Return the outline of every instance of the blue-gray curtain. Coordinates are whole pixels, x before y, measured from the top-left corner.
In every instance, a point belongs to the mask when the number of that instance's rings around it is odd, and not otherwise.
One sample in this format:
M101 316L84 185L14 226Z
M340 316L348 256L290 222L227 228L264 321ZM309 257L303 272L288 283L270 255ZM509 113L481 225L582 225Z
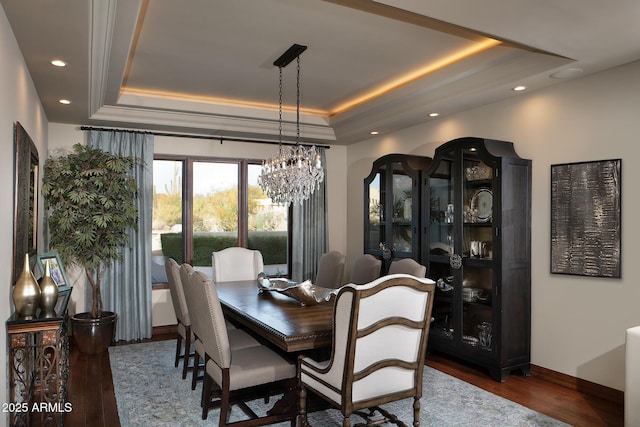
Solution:
M139 214L138 231L130 230L130 247L124 248L122 260L115 263L105 271L102 281L102 292L104 309L118 313L115 336L116 341L127 341L151 338L152 334L151 240L152 228L152 196L153 136L145 133L108 130L92 130L90 134L89 146L122 156L133 156L142 160L133 172L140 191L137 201Z
M299 205L293 205L292 232L292 249L291 276L293 280L300 282L306 280L314 281L320 256L327 251L328 243L328 233L326 207L326 182L327 178L326 165L326 156L324 148L318 148L324 170L325 177L319 188L312 194L310 198Z

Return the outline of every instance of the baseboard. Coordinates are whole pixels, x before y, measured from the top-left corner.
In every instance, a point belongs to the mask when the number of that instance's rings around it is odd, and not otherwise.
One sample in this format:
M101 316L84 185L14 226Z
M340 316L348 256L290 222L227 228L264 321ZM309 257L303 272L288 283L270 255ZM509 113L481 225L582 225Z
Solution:
M538 366L531 364L531 375L538 377L548 382L554 383L568 388L574 390L600 398L605 399L616 404L624 405L624 392L582 379L565 374Z
M173 335L177 334L177 324L173 324L175 325L170 325L154 326L152 329L152 340L154 336L155 337L166 335Z

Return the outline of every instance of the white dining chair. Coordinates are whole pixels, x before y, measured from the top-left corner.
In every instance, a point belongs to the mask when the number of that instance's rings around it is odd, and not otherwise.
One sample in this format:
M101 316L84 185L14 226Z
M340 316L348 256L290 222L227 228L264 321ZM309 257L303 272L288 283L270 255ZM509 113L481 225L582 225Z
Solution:
M224 317L215 284L201 272L190 273L184 268L185 287L193 297L194 324L200 332L196 332L203 346L205 355L205 369L202 400L202 420L207 419L209 410L212 405L220 407L219 426L253 426L270 424L289 419L293 427L295 423L296 409L296 366L265 346L261 345L244 348L234 348L231 344L229 332L224 325ZM268 394L278 394L283 392L288 399L288 405L285 411L272 413L268 412L260 417L245 404L238 407L251 419L229 423L229 417L232 403L241 400L242 395L235 393L250 389L254 394L257 387L262 387Z
M416 261L410 258L406 258L404 259L396 259L391 262L389 269L388 274L393 274L402 273L411 275L420 278L424 278L426 274L426 266L420 264Z
M177 329L178 333L175 360L175 367L178 367L180 359L183 359L183 364L182 379L186 379L187 371L189 370L190 360L194 355L191 351L192 336L191 327L191 321L180 276L180 267L176 261L172 258L167 258L165 262L165 268L173 306L177 321ZM182 349L184 342L184 352Z
M228 281L251 280L256 279L259 273L264 271L263 257L260 251L239 247L229 247L212 253L213 282Z
M363 284L371 282L379 277L382 264L380 260L369 254L363 254L355 260L352 269L350 282L356 284Z
M195 272L192 266L185 263L180 266L180 278L183 285L184 293L192 324L191 330L194 336L194 346L195 350L194 355L193 374L191 388L195 391L200 372L204 369L205 365L200 363L201 359L204 363L205 357L205 349L202 341L202 337L204 333L201 324L201 320L202 314L197 312L199 301L198 290L191 286L187 285L187 281ZM258 341L245 331L228 326L222 317L222 326L226 330L230 345L234 349L239 349L252 347L261 345Z
M335 303L332 355L328 361L317 361L307 356L299 356L298 363L299 402L299 425L307 425L306 414L307 389L339 409L343 417L343 426L351 426L349 418L353 413L370 421L376 411L387 420L393 420L395 416L378 405L413 397L413 426L419 426L420 401L423 381L422 377L436 282L425 278L421 279L405 274L386 275L366 285L348 284L341 288Z
M320 257L315 281L315 285L326 288L331 288L335 289L340 287L342 283L344 271L345 257L340 251L331 251L324 254Z

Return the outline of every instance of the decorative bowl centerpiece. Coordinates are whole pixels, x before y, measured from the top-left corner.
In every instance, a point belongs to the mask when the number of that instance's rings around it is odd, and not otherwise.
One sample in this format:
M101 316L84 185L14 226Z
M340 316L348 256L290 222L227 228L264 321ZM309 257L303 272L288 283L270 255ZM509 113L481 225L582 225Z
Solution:
M271 291L275 291L295 299L303 306L317 305L321 303L330 301L333 295L337 294L340 289L334 289L326 288L314 285L308 280L300 283L290 280L282 278L273 278L269 279L264 273L260 273L257 278L258 292Z

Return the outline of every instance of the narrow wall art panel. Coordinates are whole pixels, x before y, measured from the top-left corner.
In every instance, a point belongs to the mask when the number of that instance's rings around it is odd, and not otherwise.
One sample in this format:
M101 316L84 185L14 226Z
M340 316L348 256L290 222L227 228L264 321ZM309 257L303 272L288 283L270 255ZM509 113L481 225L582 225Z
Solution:
M551 273L601 277L621 278L621 159L551 165Z

